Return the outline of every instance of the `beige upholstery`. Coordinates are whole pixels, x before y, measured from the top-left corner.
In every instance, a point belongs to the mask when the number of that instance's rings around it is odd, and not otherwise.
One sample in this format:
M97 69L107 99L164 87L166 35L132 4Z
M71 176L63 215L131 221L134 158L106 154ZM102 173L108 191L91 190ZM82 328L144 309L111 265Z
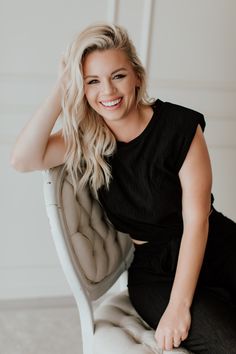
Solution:
M102 354L106 353L117 354L150 354L154 353L159 354L163 351L158 350L154 336L154 332L138 315L130 303L127 291L123 291L121 294L111 297L99 308L95 312L95 318L96 328L94 340L95 340L95 349L94 354ZM172 353L179 354L188 353L188 351L181 349L174 349L176 350L162 353Z
M143 354L162 353L158 349L154 337L154 332L137 314L131 304L126 290L122 292L106 296L105 295L123 272L128 268L133 256L133 247L129 236L116 231L107 219L99 203L92 196L88 189L74 195L71 182L62 165L53 169L44 172L44 189L45 201L53 238L58 255L63 269L77 303L80 316L83 344L83 354ZM94 300L104 299L95 311L93 306ZM184 350L175 349L171 353L188 353Z

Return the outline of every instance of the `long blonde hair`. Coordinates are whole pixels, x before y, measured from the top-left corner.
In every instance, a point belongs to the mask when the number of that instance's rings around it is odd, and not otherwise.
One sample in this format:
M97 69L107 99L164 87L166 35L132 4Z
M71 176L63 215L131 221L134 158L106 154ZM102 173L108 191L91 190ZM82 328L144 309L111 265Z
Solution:
M84 94L83 71L83 63L87 55L95 50L120 49L125 52L136 74L140 81L140 87L137 94L137 105L142 104L149 105L150 101L146 93L146 77L145 70L140 60L137 55L136 50L125 29L116 25L103 23L90 26L74 38L73 42L69 46L65 54L65 70L67 77L67 81L62 99L62 133L67 145L66 160L65 167L72 177L74 192L78 191L88 184L92 192L97 199L98 196L97 191L104 184L108 189L111 176L111 169L105 158L112 155L116 149L116 140L113 134L104 121L101 116L90 107Z

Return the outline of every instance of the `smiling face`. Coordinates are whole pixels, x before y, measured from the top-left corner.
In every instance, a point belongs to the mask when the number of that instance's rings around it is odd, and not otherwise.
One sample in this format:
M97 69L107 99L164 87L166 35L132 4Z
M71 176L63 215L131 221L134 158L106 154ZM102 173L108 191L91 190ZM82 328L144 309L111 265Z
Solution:
M90 106L100 115L101 115L108 124L128 117L137 111L136 102L136 89L140 84L139 80L126 54L121 49L110 49L106 50L100 51L97 50L92 52L86 56L83 66L84 86L85 95Z

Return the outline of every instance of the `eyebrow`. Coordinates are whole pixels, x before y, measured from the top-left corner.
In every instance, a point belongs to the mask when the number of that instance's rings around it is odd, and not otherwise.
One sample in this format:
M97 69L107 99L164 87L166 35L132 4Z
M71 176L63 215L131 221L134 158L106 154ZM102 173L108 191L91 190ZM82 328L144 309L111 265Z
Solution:
M110 74L113 75L118 72L123 70L126 71L127 71L127 69L123 67L118 69L117 69ZM91 78L97 78L100 76L94 75L88 75L84 77L84 79Z

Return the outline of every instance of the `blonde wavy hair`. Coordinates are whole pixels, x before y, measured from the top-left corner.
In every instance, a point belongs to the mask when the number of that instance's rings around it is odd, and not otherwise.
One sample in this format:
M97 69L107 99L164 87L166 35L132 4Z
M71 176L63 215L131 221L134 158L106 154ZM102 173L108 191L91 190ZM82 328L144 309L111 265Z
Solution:
M116 140L113 134L99 114L90 107L84 94L83 63L87 55L95 50L120 49L124 51L140 81L140 85L137 95L137 105L150 105L151 103L146 92L146 77L145 70L136 52L136 50L125 29L114 24L100 23L88 27L74 38L73 42L69 46L64 56L65 68L65 73L67 78L62 97L62 133L66 143L67 147L65 167L72 177L72 181L75 193L86 185L89 185L90 189L94 196L98 199L97 190L104 185L108 188L111 177L111 169L106 159L114 153L116 149Z

